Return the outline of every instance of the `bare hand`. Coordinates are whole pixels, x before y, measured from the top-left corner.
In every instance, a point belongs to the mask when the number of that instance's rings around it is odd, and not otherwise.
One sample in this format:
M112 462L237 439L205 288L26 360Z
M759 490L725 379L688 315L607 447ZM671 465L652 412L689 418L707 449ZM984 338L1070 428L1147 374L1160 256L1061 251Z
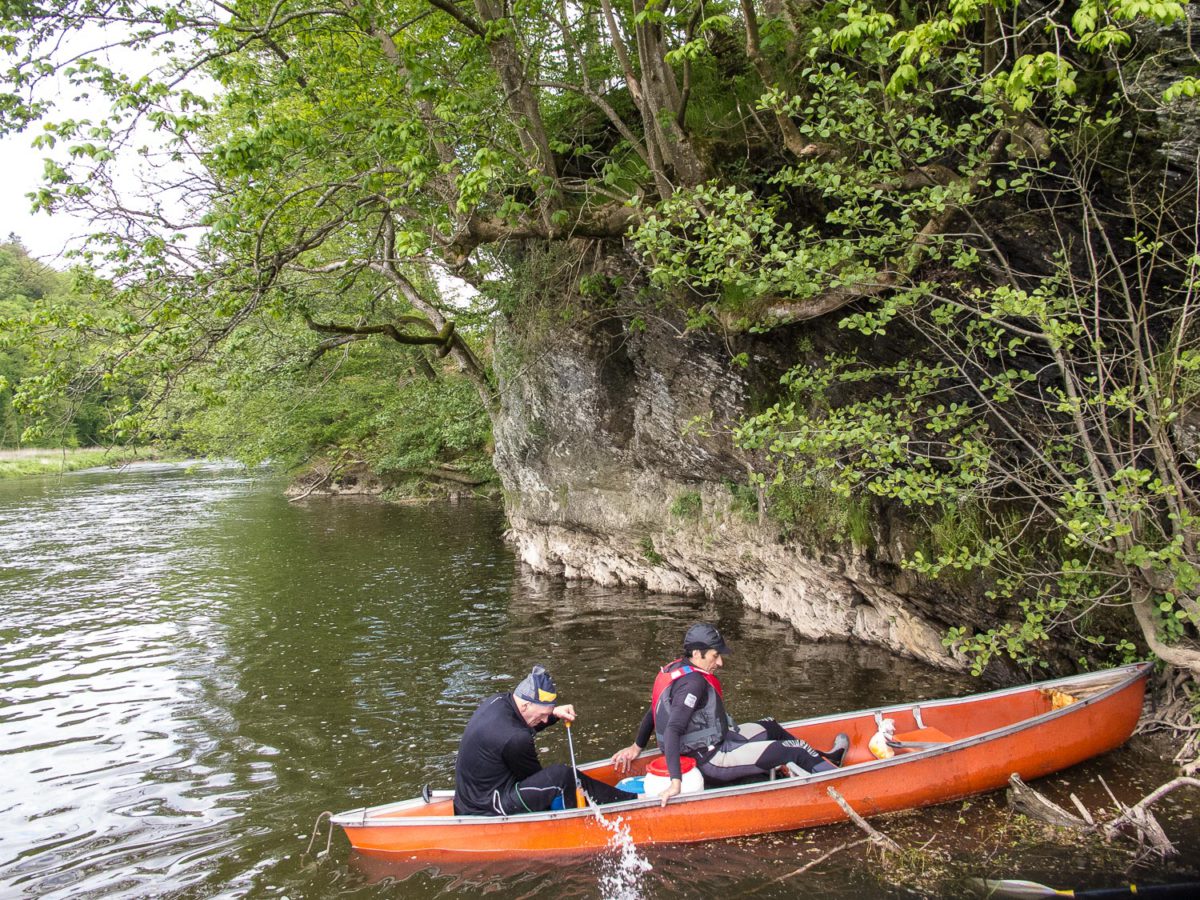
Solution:
M572 723L576 718L576 713L572 704L567 705L557 706L553 708L552 713L556 718L565 720Z
M668 787L659 794L661 801L660 807L665 807L671 798L680 794L682 789L681 783L681 779L672 779Z
M633 761L638 756L642 749L635 743L627 747L620 750L612 756L611 762L618 773L624 773L629 771Z

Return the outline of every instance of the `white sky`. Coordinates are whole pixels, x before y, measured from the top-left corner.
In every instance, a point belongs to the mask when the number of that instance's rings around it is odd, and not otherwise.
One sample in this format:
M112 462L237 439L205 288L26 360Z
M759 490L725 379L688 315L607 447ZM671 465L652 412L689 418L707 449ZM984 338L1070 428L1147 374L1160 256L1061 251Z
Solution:
M31 254L53 266L69 239L86 231L86 223L68 216L30 213L31 202L25 195L36 190L41 184L42 152L33 149L30 144L37 131L0 138L0 239L6 239L11 232L17 234Z
M60 163L65 161L62 144L54 151L34 149L30 144L43 130L42 124L36 121L24 133L0 137L0 240L15 232L32 255L59 268L68 262L61 259L62 252L90 231L88 220L65 213L31 212L31 200L26 196L42 186L43 161L48 155L56 157ZM80 54L86 54L135 78L153 71L163 60L148 48L133 50L117 45L123 30L120 26L107 29L89 25L65 37L59 46L58 59L69 59ZM53 101L54 108L47 118L54 122L68 117L98 122L109 116L109 101L98 95L87 100L80 97L81 89L70 85L65 77L55 75L43 81L37 91L38 99ZM118 157L117 165L118 179L127 183L137 183L138 160Z

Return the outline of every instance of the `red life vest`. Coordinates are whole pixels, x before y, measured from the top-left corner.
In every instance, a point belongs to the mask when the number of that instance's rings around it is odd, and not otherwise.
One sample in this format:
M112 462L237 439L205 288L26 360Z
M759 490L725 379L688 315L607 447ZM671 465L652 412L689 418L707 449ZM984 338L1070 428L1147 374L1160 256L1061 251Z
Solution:
M718 677L677 660L662 669L656 678L652 693L655 732L659 747L666 748L666 732L669 722L673 688L679 679L692 672L700 672L711 688L702 707L691 710L679 744L680 753L687 754L712 748L721 741L732 723L724 712L722 688Z
M677 659L671 663L661 668L655 679L652 687L651 708L656 721L660 698L665 690L676 680L693 671L699 671L723 700L723 692L721 683L715 674L708 673L684 663L682 659Z

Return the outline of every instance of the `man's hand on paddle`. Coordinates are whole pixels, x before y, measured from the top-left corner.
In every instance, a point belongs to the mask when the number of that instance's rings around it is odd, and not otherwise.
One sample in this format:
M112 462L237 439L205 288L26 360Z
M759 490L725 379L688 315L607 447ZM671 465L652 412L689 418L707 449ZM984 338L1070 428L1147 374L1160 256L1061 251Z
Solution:
M572 722L576 719L576 714L573 705L568 704L554 707L552 713L556 718Z
M680 794L682 787L680 779L671 779L669 786L659 794L661 801L660 807L665 807L671 798Z
M643 749L634 743L616 752L612 757L611 761L618 773L624 773L629 771L632 763Z

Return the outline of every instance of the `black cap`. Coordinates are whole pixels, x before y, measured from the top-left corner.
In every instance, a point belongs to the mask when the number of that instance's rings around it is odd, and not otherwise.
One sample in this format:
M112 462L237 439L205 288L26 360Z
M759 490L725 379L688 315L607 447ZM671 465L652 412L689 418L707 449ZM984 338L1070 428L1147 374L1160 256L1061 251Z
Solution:
M698 623L691 626L687 631L684 638L684 650L689 651L696 649L702 650L715 649L722 654L730 654L731 650L726 644L720 632L712 625L708 623Z

